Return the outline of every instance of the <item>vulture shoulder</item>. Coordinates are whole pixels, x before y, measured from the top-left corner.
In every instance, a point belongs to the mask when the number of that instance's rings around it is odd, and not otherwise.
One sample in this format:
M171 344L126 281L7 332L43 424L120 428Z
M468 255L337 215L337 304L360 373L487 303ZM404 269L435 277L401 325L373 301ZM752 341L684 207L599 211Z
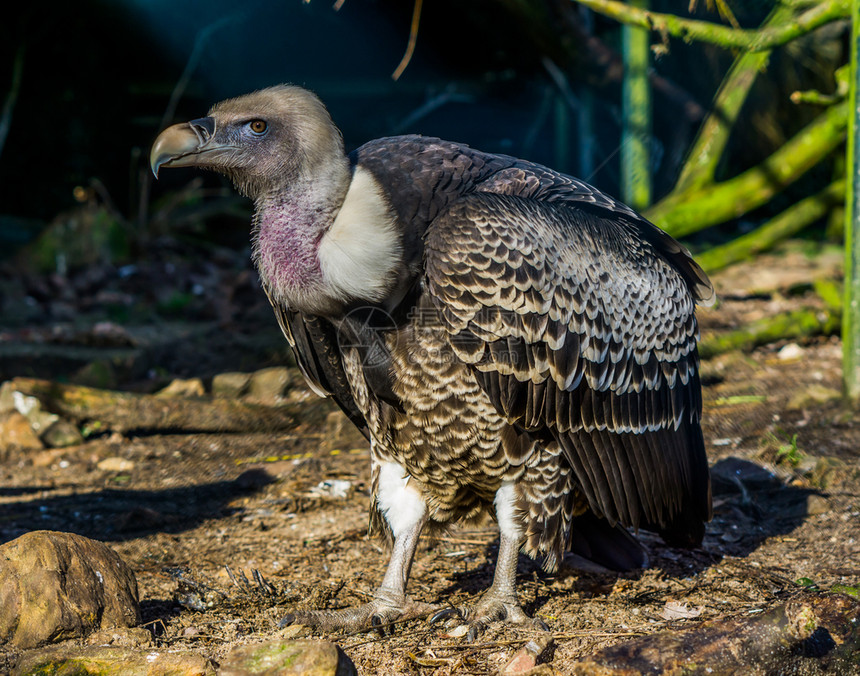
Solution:
M546 431L558 440L593 510L614 523L660 531L667 539L687 543L699 541L710 512L710 487L699 418L701 413L695 303L713 299L712 285L682 246L623 205L575 179L528 165L510 167L454 202L430 224L426 238L426 286L453 352L469 366L499 412L517 429ZM528 443L508 453L528 452Z

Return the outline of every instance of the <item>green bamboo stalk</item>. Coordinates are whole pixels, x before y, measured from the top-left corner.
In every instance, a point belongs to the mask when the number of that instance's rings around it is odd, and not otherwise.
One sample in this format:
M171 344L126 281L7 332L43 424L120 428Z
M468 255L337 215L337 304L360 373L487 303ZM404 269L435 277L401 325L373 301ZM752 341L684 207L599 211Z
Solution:
M738 217L764 204L832 152L844 139L848 122L849 104L847 100L829 108L758 165L729 180L680 193L672 193L644 213L647 217L674 237L683 237L706 228Z
M651 101L648 75L650 48L648 31L625 24L622 28L622 52L624 64L624 77L622 85L622 128L620 158L621 162L621 187L622 199L636 209L643 210L651 203L650 154L649 150L651 131ZM631 6L647 8L650 0L631 0Z
M702 358L708 358L734 350L750 350L776 341L812 337L819 335L833 335L839 332L840 324L840 311L828 307L824 309L804 309L783 313L756 321L738 330L720 334L707 335L700 341L699 352Z
M752 322L737 330L725 333L707 335L700 341L699 352L704 359L734 350L742 350L749 351L757 347L781 340L815 337L819 335L836 335L840 329L842 314L842 289L839 284L828 279L821 278L813 281L813 290L824 302L825 308L806 308L783 313Z
M715 247L697 255L696 260L705 271L710 273L723 268L733 263L748 259L754 255L770 249L777 243L801 231L814 222L827 215L831 209L844 199L845 191L845 182L840 179L819 192L796 203L754 230L723 245Z
M786 43L832 21L849 17L852 0L831 0L814 5L794 21L764 30L754 29L737 29L715 23L683 18L673 15L647 11L616 0L574 0L596 12L620 22L655 31L662 35L680 38L688 42L693 41L707 42L726 48L740 48L755 51L767 50Z
M756 51L744 51L734 62L723 80L715 98L712 110L704 121L690 150L679 178L672 192L677 193L712 182L735 122L752 86L770 58L770 50ZM793 7L778 3L762 25L762 31L790 20L794 13Z
M843 302L844 286L841 284L826 278L813 279L813 288L815 292L824 302L829 309L841 314L843 306Z
M844 316L842 328L843 358L843 384L845 396L857 405L860 405L860 331L860 206L857 201L860 196L860 159L858 151L860 136L860 91L858 63L858 51L860 47L860 0L853 0L851 10L852 19L850 101L853 109L850 115L846 164L850 178L846 183L845 266Z

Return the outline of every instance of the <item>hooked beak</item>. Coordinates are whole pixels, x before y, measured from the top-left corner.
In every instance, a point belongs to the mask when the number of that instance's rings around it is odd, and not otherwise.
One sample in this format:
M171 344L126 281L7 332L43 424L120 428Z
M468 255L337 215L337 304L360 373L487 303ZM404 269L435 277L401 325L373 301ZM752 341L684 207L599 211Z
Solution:
M205 117L183 123L176 124L164 130L156 139L153 145L150 156L151 169L156 177L161 166L176 167L201 165L205 163L201 156L208 152L223 148L219 144L211 142L215 132L215 120L211 117Z

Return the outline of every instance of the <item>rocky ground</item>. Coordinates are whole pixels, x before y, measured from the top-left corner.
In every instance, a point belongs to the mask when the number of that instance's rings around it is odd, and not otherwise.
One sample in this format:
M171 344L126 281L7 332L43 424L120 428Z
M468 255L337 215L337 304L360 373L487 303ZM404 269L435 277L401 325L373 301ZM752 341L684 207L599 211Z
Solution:
M0 436L0 544L35 530L70 531L108 544L129 566L138 580L142 633L90 640L128 649L178 651L203 658L214 669L232 649L268 640L302 638L303 629L278 627L279 619L292 608L338 608L365 602L381 578L388 556L380 543L366 536L369 482L367 444L334 408L308 391L294 369L260 370L288 363L284 346L251 272L239 257L216 250L193 264L166 245L126 272L100 265L78 274L19 275L9 270L0 279L4 316L17 318L0 329L0 381L21 376L98 387L76 403L43 394L39 406L54 413L35 425L20 409L32 381L9 385ZM835 336L798 342L780 341L746 353L732 352L703 361L706 443L713 470L714 516L700 550L675 550L643 532L652 566L636 573L613 574L573 557L553 576L521 556L518 591L527 611L544 619L551 629L544 638L514 627L493 627L472 644L452 629L410 620L382 635L374 632L329 636L363 673L494 674L538 637L545 672L571 673L602 650L650 636L655 642L726 619L746 624L779 612L797 599L852 598L860 578L860 416L840 402L840 343ZM838 254L794 246L715 276L722 304L700 313L704 337L728 331L761 317L819 303L808 286L815 277L838 277ZM409 589L418 600L453 605L474 601L490 582L498 539L492 522L479 527L459 528L419 546ZM834 651L855 632L821 641L799 640L781 653L785 671L749 656L748 673L860 673ZM0 674L36 654L10 644L0 645ZM226 425L224 402L238 402L243 408ZM193 379L150 397L178 378ZM216 374L259 371L255 378ZM139 394L140 399L122 399L117 390ZM82 651L87 638L65 644ZM637 668L629 648L625 658L629 668Z

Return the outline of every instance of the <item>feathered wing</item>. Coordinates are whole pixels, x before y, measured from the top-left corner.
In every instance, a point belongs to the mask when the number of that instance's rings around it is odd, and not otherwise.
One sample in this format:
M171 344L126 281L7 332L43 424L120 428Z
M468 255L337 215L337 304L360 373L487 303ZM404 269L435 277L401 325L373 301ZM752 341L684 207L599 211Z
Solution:
M519 430L548 432L558 441L592 510L612 523L661 532L667 540L688 544L701 541L704 521L710 518L710 485L700 425L701 404L693 294L706 297L710 285L691 293L689 280L704 277L680 245L634 215L558 201L543 201L512 195L476 192L459 199L431 223L426 240L426 285L454 354L468 364L497 409ZM684 271L682 252L693 267Z
M278 322L294 353L298 366L311 389L320 396L331 397L366 437L368 436L367 422L355 401L348 383L339 347L337 329L326 320L318 316L306 315L292 311L274 299L267 293Z

